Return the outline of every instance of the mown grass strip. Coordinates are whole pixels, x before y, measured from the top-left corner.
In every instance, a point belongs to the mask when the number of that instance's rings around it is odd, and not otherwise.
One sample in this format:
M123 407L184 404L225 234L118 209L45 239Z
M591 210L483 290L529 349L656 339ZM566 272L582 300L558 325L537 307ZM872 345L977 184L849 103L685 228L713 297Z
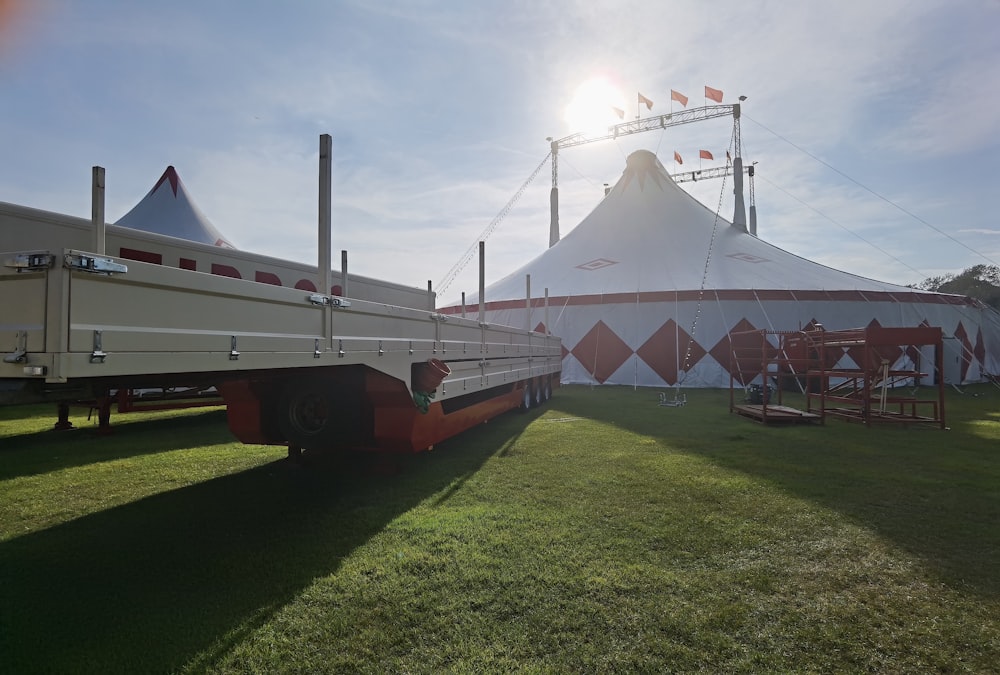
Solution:
M212 441L196 449L181 437L177 449L137 452L166 434L159 428L104 439L102 460L49 467L26 451L0 451L0 521L8 538L0 543L0 650L16 670L281 672L700 671L990 671L1000 659L1000 392L986 387L948 396L950 431L862 427L835 421L824 427L766 428L727 412L727 392L695 391L684 408L660 408L652 391L568 387L542 411L501 417L421 456L406 458L397 476L372 476L354 464L322 459L297 468L283 463L279 450L233 445L220 418L192 416L189 432ZM59 498L36 514L22 504L46 499L66 480L85 497Z

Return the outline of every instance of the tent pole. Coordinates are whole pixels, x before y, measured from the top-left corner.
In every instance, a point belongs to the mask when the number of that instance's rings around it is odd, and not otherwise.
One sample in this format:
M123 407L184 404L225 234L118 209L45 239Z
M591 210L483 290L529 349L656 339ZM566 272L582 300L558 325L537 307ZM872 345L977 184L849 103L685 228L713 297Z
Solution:
M531 275L527 273L525 278L526 282L526 302L525 306L526 312L526 330L530 332L531 330Z
M550 140L550 147L552 159L552 185L550 193L550 225L549 248L553 246L560 240L559 223L559 206L558 183L558 158L559 142L556 140Z
M544 290L544 311L545 335L551 335L551 331L549 323L549 290L547 286Z
M481 340L480 349L480 354L485 354L487 349L487 341L485 317L485 302L484 298L485 288L485 241L479 241L479 248L479 320ZM485 385L486 378L484 369L483 374L483 381ZM481 363L485 363L484 359Z

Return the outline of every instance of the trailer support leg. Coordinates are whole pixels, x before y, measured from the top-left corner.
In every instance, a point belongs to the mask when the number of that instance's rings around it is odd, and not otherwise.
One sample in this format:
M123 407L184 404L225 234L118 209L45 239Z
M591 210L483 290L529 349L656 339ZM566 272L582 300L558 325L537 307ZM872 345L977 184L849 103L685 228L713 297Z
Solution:
M59 431L74 429L72 422L69 421L69 403L65 402L59 402L57 406L57 421L54 426L54 430Z
M103 395L96 400L98 411L98 426L97 433L100 435L108 435L112 433L112 429L110 423L112 398L108 395Z

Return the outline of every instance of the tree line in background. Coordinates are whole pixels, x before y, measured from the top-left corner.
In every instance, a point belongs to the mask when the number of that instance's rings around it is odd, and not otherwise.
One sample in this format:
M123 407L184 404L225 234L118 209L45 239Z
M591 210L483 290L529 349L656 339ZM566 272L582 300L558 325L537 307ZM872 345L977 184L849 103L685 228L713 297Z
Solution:
M928 278L921 282L909 286L917 289L962 295L978 299L995 308L1000 310L1000 266L979 264L969 268L958 274L948 274Z

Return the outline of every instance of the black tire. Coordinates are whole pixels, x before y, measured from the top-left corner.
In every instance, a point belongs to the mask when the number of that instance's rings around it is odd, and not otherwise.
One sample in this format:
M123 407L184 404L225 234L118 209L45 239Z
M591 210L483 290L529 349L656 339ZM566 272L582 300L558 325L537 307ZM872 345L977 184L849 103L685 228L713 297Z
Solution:
M343 434L343 424L347 422L338 392L330 383L315 381L307 381L300 383L289 383L278 402L278 421L281 432L290 444L309 450L326 450L334 447Z

